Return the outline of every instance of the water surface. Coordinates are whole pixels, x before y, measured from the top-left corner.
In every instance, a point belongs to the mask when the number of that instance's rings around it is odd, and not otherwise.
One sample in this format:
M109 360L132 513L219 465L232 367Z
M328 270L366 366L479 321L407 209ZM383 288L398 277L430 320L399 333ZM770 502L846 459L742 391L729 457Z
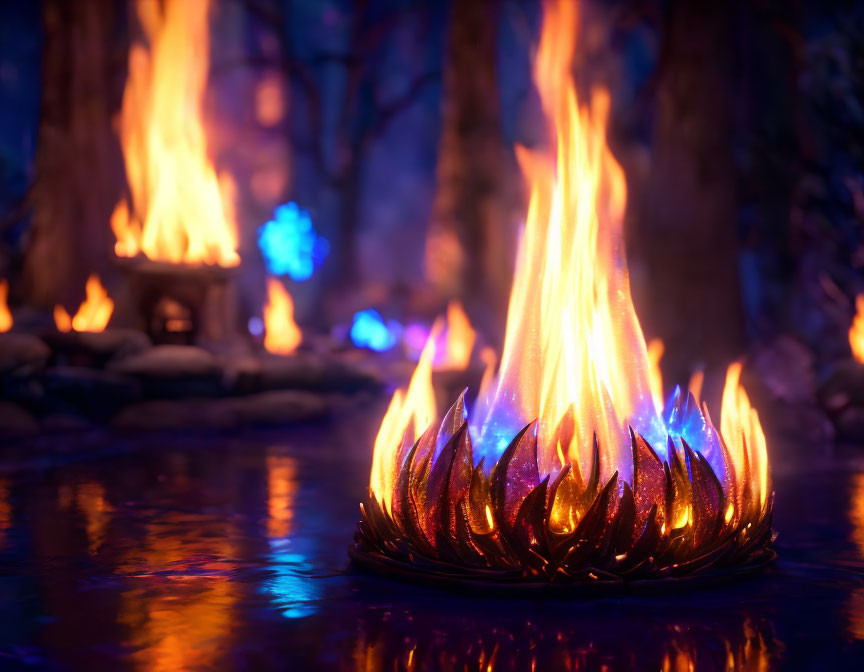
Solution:
M730 586L666 597L546 601L478 599L347 573L347 552L368 480L372 423L348 419L325 427L307 427L270 435L128 438L104 435L44 438L32 445L6 447L0 465L0 670L396 670L685 670L864 669L864 451L806 467L786 464L775 477L779 563L768 575Z

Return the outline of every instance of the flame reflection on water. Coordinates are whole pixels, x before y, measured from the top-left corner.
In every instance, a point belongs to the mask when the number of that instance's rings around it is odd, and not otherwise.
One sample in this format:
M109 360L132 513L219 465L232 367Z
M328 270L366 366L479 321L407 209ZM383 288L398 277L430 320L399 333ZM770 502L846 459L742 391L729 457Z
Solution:
M851 539L857 549L861 561L864 562L864 471L852 476L851 496L849 515L852 524ZM864 588L859 587L852 590L847 604L848 622L848 631L851 637L860 640L864 640Z
M614 618L600 618L592 626L580 620L580 627L569 626L567 618L561 618L558 627L548 629L548 623L531 620L508 622L507 618L489 619L479 614L470 615L470 609L458 610L462 615L439 613L437 623L448 622L447 628L434 626L432 614L420 608L388 609L368 614L361 622L351 661L354 672L384 672L390 670L437 670L441 672L515 670L598 670L641 669L668 672L690 672L698 670L765 672L777 668L785 647L775 636L769 621L745 613L726 615L718 619L687 621L654 609L647 603L638 605L646 611L643 637L616 639Z
M264 589L282 615L288 618L301 618L315 613L317 609L313 601L320 596L314 579L307 577L312 568L306 557L298 549L298 540L291 538L294 516L294 503L300 486L296 478L296 460L289 456L279 454L277 449L271 449L266 458L268 478L268 491L267 500L268 508L267 531L269 550L267 557L273 576L264 583Z

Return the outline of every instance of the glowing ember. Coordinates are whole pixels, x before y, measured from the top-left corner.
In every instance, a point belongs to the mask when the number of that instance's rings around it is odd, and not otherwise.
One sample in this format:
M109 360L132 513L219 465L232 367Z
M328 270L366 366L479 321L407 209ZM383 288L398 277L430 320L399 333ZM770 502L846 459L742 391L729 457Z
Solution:
M86 299L80 306L75 316L71 317L64 307L57 305L54 310L54 319L57 329L62 332L68 332L73 330L79 332L101 332L105 330L113 312L114 304L101 284L99 278L94 274L88 278L85 289L86 293Z
M858 362L864 363L864 295L858 295L855 302L856 308L856 313L849 331L849 342L853 355Z
M233 208L233 184L227 176L217 175L209 157L202 115L202 105L209 63L208 13L209 1L170 0L162 3L137 0L136 8L150 46L135 44L130 48L128 77L123 99L120 133L132 203L131 209L125 199L118 204L111 218L111 225L117 239L115 251L118 256L132 257L142 253L150 259L175 263L233 266L239 263Z
M0 334L10 330L13 324L12 314L7 305L9 285L7 280L3 279L0 282Z
M610 99L605 91L595 92L588 107L579 105L570 75L577 21L575 1L563 0L547 3L535 73L544 109L552 121L556 143L555 162L522 149L518 153L532 191L519 251L500 367L496 379L478 398L469 426L462 397L448 412L440 426L429 424L434 416L428 364L435 354L431 337L407 393L396 392L376 440L369 500L365 506L353 556L392 567L393 563L434 574L511 581L518 577L574 583L681 576L710 568L754 566L770 559L772 500L764 434L739 380L741 364L730 367L722 404L721 433L693 397L677 390L664 406L658 365L663 345L655 345L650 356L630 297L622 228L626 197L624 174L606 145L605 129Z
M263 310L264 314L265 335L264 344L267 351L276 354L288 355L294 352L302 341L302 333L294 320L294 307L292 297L279 280L271 277L268 281L268 300Z

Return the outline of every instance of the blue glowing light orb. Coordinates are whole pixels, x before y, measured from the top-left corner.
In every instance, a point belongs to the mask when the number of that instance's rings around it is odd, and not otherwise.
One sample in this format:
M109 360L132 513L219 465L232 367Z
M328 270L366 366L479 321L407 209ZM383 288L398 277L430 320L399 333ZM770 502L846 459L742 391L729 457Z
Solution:
M310 278L317 267L323 262L330 250L330 244L326 239L317 235L309 214L295 203L290 203L276 207L273 220L269 221L258 229L258 243L269 271L276 276L289 275L294 281L304 281Z
M350 333L350 337L355 347L364 347L378 352L382 352L393 348L401 338L402 326L396 320L389 320L385 322L377 311L372 308L355 313Z

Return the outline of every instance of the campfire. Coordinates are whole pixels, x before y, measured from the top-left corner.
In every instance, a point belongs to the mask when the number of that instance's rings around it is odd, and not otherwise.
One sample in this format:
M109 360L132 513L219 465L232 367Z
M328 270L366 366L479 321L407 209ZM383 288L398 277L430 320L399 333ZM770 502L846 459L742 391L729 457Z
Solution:
M111 225L116 237L115 253L121 257L143 256L151 260L180 264L207 264L228 267L238 265L236 226L233 213L233 186L228 175L218 175L209 157L202 112L209 62L208 0L197 2L168 2L161 11L159 3L137 2L136 8L149 45L133 44L130 50L128 76L122 104L120 134L131 200L121 199L113 213Z
M530 188L530 202L519 248L500 365L494 380L486 382L469 415L464 393L440 420L431 381L440 329L433 329L408 388L395 392L375 441L370 490L351 554L356 561L375 570L452 582L606 584L750 570L771 560L772 495L765 440L757 414L740 384L741 364L732 364L727 374L718 429L695 395L677 390L665 401L656 367L663 349L655 345L650 355L630 297L622 228L626 199L625 175L605 143L609 100L606 90L595 91L587 105L578 100L570 70L575 48L576 2L548 3L535 66L535 79L553 132L554 158L522 148L516 150Z
M240 264L234 208L234 181L226 174L218 174L211 160L203 118L203 104L209 65L209 2L135 3L146 44L135 43L131 47L119 129L130 195L119 201L110 220L116 238L115 253L130 276L131 291L141 319L153 339L161 343L221 342L234 333L234 325L229 323L235 314L229 269Z

